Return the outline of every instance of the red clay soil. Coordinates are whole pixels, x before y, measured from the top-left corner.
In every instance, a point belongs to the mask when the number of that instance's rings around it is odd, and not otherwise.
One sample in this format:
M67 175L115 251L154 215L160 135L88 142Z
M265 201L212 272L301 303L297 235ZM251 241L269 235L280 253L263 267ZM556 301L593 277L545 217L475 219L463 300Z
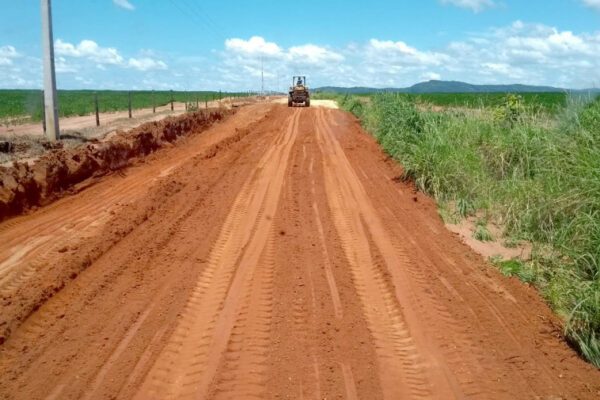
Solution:
M102 142L96 141L90 144L67 150L59 149L50 151L32 164L15 162L12 167L0 167L0 222L10 216L19 214L32 207L48 204L73 186L93 176L99 176L108 172L121 169L130 164L131 160L148 154L184 135L201 132L228 112L223 110L208 113L200 112L169 118L156 122L147 123L128 132L119 132L110 139Z
M174 147L162 149L119 174L104 176L94 185L26 215L0 223L0 316L4 342L0 347L0 399L33 399L342 398L352 399L457 398L502 399L597 399L600 395L600 372L579 358L560 335L560 324L533 289L499 274L443 227L432 201L397 179L399 167L388 160L352 116L338 110L292 109L279 105L261 104L246 107L200 134L184 138Z

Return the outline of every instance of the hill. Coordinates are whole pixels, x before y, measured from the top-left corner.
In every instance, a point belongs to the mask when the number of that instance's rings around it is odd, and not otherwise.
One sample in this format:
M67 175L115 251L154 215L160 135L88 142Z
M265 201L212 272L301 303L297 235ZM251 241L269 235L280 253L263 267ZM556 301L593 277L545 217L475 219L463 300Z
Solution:
M545 93L570 91L579 92L592 92L599 93L600 89L573 90L547 86L540 86L519 84L497 85L478 85L455 81L447 81L431 80L431 81L419 83L407 88L385 88L353 87L349 88L329 86L314 89L318 92L329 92L346 94L363 94L383 92L413 93L417 94L430 93L534 93Z

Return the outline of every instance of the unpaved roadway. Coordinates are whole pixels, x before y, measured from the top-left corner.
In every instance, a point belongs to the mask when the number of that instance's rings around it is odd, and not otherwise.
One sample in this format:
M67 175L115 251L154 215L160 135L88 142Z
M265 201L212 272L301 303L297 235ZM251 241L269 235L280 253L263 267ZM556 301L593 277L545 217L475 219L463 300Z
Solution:
M277 104L250 105L201 134L191 136L119 174L108 176L86 189L32 213L0 223L0 309L4 342L0 347L0 399L234 399L263 398L302 399L597 399L600 395L600 373L577 357L561 338L558 322L533 289L499 274L444 228L432 201L398 178L400 172L352 117L341 111L322 108L293 109Z
M88 138L102 137L113 131L131 129L144 123L163 119L168 116L176 116L186 113L186 104L181 102L173 102L173 112L170 105L157 106L155 110L151 108L136 109L132 110L132 119L128 118L128 110L99 113L100 126L96 128L96 119L95 114L65 117L60 119L60 127L62 135L67 134L79 133ZM18 124L14 125L4 124L0 122L0 135L6 139L23 136L40 137L44 135L42 122ZM199 108L231 108L238 105L254 101L254 98L228 98L221 101L216 100L199 103Z

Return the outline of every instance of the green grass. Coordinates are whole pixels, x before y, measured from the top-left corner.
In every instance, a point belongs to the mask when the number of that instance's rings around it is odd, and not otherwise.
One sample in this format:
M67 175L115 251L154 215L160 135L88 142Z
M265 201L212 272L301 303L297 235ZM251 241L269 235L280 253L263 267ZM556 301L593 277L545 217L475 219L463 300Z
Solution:
M453 207L456 214L465 217L481 211L492 221L505 228L504 235L514 241L525 240L534 244L532 260L525 263L517 260L497 265L506 275L514 275L538 287L555 311L564 318L566 335L588 360L600 368L600 101L585 102L568 98L562 104L546 99L552 106L535 104L534 97L508 96L490 103L482 102L466 110L458 99L447 101L458 106L435 110L422 106L423 97L389 94L366 97L341 96L337 98L343 108L354 113L376 137L383 148L403 165L406 177L412 179L420 189L436 198L443 208ZM475 234L482 239L489 239L483 228Z
M73 90L58 90L59 116L64 117L90 114L94 112L94 93L98 93L99 108L100 112L127 110L128 106L128 91L103 91ZM25 116L37 121L42 119L42 92L38 90L0 90L0 119ZM157 107L168 104L171 98L171 92L167 91L131 91L133 109L150 108L155 103ZM218 98L219 92L189 92L173 91L172 95L176 102L190 102L210 100ZM223 93L222 96L239 96L241 94Z
M495 107L502 105L506 94L502 93L432 93L428 94L401 94L406 98L418 104L443 107L464 108L469 108L473 109ZM525 106L538 113L546 113L555 114L563 109L567 104L570 97L567 93L561 92L554 93L524 93L520 95ZM365 94L349 96L330 94L332 93L317 93L312 97L319 98L340 98L349 97L367 99L373 97L373 95ZM579 96L587 96L583 94Z
M494 240L494 238L490 232L485 225L482 225L478 224L474 233L473 232L473 236L476 240L484 242L489 242Z
M484 93L482 94L474 93L450 94L442 93L437 94L427 94L411 95L417 103L422 103L431 104L444 107L464 107L469 108L492 107L500 106L504 100L505 94L501 93ZM567 93L525 93L521 95L526 106L531 107L539 111L554 112L567 105Z

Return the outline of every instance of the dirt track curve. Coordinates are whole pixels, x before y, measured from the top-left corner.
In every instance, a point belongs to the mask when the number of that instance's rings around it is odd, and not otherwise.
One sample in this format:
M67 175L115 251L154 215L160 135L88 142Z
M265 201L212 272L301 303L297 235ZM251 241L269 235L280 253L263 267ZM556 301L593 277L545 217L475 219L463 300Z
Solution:
M562 340L558 323L533 289L499 275L444 228L433 202L399 179L400 168L388 160L352 117L341 111L318 108L292 109L276 104L250 105L204 132L184 138L174 147L163 149L120 174L108 176L87 189L26 215L0 223L0 324L4 337L0 350L0 399L234 399L267 398L312 399L596 399L600 397L600 372L583 362Z

